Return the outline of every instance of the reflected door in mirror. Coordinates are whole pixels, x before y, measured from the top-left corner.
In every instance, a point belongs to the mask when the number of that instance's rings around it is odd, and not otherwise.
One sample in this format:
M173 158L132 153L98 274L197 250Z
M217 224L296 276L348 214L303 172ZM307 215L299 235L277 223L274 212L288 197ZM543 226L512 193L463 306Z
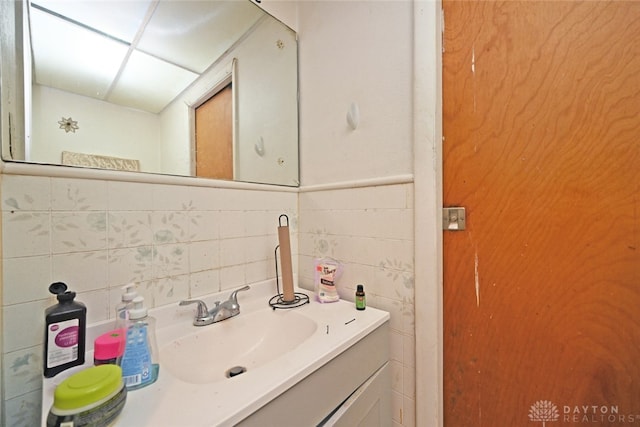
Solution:
M197 108L195 116L196 124L196 135L195 139L196 151L196 176L219 179L233 180L232 115L232 85L230 84Z

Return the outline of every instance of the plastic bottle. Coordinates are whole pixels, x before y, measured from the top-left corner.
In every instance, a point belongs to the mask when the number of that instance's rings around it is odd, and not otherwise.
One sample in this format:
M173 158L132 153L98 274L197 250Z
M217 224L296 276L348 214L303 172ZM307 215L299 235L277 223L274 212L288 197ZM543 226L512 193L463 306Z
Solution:
M111 364L120 365L122 357L124 352L125 344L126 329L116 329L103 334L98 337L94 340L94 365Z
M115 325L115 329L127 329L129 322L129 309L131 308L133 299L138 296L134 283L130 283L122 287L123 292L121 296L121 302L117 304L115 310L116 320Z
M125 349L122 359L121 365L123 373L123 379L128 390L133 390L144 387L156 381L159 373L159 365L157 359L158 354L155 336L155 318L148 316L147 309L144 305L144 299L141 295L132 300L132 305L129 309L129 325L127 329Z
M76 293L67 290L67 284L60 282L49 285L49 291L57 296L58 304L45 309L45 323L43 369L45 377L50 378L69 368L84 364L85 358L86 323L86 306L82 303L74 300Z
M357 285L357 290L355 296L355 301L356 309L359 310L365 310L366 306L366 298L362 283Z

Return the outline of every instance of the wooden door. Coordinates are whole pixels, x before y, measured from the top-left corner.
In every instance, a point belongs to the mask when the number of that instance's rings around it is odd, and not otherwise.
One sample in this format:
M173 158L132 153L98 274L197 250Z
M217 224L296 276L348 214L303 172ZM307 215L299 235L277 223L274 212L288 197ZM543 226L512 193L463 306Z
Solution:
M444 234L444 415L445 427L560 426L619 426L640 424L640 2L568 1L444 1L443 106L444 206L464 206L467 210L467 229Z
M196 109L195 121L196 137L196 176L202 177L233 180L233 118L232 85L230 84Z

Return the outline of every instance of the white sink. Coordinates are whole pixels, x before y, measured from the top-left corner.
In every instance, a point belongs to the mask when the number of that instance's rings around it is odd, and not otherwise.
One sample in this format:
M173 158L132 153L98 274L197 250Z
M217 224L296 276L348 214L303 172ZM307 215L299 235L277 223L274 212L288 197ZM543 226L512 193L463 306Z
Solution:
M292 350L311 337L318 327L317 323L310 318L289 310L282 311L267 308L246 314L241 314L221 322L199 327L192 327L193 331L160 347L160 365L177 378L188 383L201 384L227 380L240 373L247 372L275 359Z

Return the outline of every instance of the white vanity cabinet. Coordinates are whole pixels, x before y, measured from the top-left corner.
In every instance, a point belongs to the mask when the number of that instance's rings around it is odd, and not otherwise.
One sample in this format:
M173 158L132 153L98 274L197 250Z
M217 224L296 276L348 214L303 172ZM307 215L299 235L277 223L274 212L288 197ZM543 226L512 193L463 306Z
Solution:
M326 421L322 423L322 427L385 427L391 425L390 393L391 385L389 364L385 362L385 365L381 368L352 394Z
M388 366L389 354L389 323L385 322L369 334L273 400L236 425L244 427L259 426L299 427L304 426L349 426L383 427L391 426L390 375Z

